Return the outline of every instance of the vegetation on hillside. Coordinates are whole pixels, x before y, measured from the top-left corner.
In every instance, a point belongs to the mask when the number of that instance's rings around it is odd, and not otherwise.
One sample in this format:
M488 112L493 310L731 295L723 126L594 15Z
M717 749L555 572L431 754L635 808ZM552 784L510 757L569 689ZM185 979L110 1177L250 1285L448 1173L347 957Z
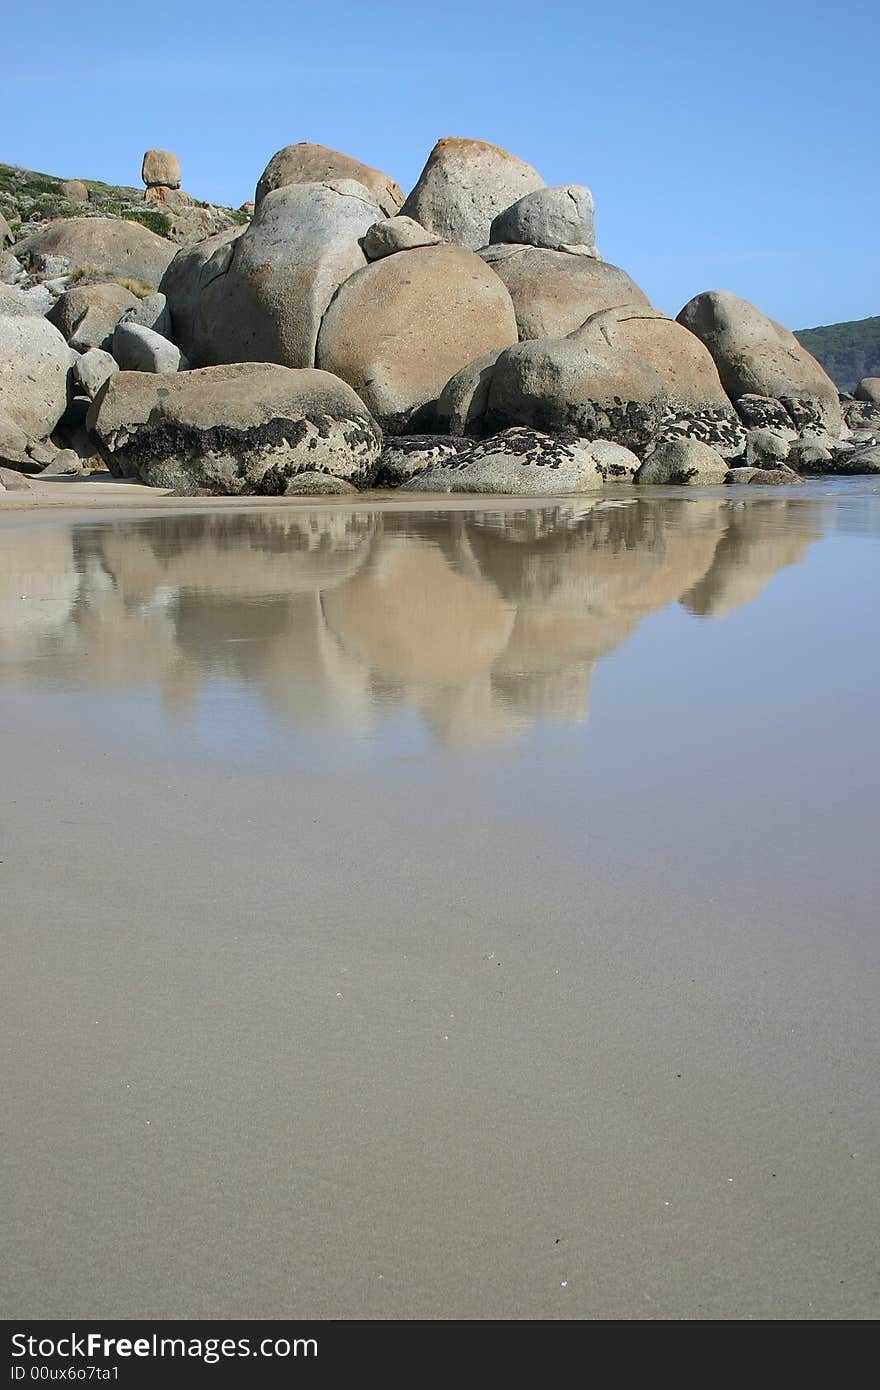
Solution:
M823 366L840 390L851 391L863 377L880 376L880 317L872 317L857 321L846 322L797 331L796 336L802 344Z

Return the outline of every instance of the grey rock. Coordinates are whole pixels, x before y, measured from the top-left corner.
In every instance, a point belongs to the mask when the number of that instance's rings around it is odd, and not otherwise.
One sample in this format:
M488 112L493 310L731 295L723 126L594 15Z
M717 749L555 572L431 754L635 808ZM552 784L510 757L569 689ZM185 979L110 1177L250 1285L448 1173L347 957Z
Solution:
M634 480L638 484L706 486L724 484L729 470L726 461L716 450L696 439L683 439L663 442L649 455L636 474Z
M145 297L124 313L120 321L137 324L151 329L167 338L172 337L172 322L165 295L158 291L153 294Z
M0 491L23 491L30 490L31 484L24 475L13 469L0 466Z
M822 444L805 439L797 439L791 443L788 455L788 463L798 471L823 473L828 471L833 456L830 450Z
M329 183L292 184L265 194L245 231L233 242L211 248L210 259L189 252L189 264L173 270L161 282L171 311L175 339L194 365L255 361L298 367L313 366L320 322L341 285L367 264L359 241L382 214L363 186L347 179Z
M2 249L0 253L0 283L11 285L24 275L24 269L21 264L11 252Z
M579 439L562 440L531 429L514 427L432 467L404 484L402 491L443 492L538 496L552 496L596 491L604 487L604 475L593 446L587 441Z
M876 406L880 406L880 377L865 377L859 382L854 393L857 400L864 401Z
M475 250L487 244L495 217L527 193L544 186L544 182L535 169L496 146L475 140L450 137L437 142L416 185L401 209L403 214L412 218L444 241L453 242Z
M115 328L126 311L137 306L139 301L130 291L115 283L97 283L75 286L63 292L46 317L79 353L93 348L109 347Z
M747 429L769 429L793 439L797 434L793 421L779 400L754 394L747 394L734 401L734 406L740 418Z
M157 235L139 223L120 218L102 217L57 218L17 243L14 254L27 265L38 256L62 256L70 269L93 269L109 276L131 277L151 286L157 286L174 255L175 248L171 242Z
M63 414L68 398L68 386L73 360L73 354L59 331L44 318L20 312L7 313L5 305L0 300L0 413L30 437L41 438L49 434Z
M357 488L351 483L341 478L329 474L310 471L305 471L286 479L281 496L335 496L357 494Z
M66 448L57 453L53 460L40 470L40 476L73 476L83 472L82 461L74 449Z
M834 433L840 432L841 416L837 388L820 365L787 329L766 316L752 304L726 291L709 291L696 296L680 311L677 321L699 337L713 355L723 386L732 400L753 394L779 399L798 428L817 422Z
M28 442L27 453L32 462L42 468L53 463L59 452L58 448L49 440L33 440Z
M488 402L490 384L495 365L504 348L497 348L471 362L452 376L443 389L434 408L435 426L440 433L452 436L462 436L480 433Z
M181 353L179 348L155 331L140 324L131 322L120 322L113 333L112 350L115 359L122 370L158 373L176 373L181 367Z
M215 320L220 309L208 287L218 280L220 293L233 257L236 243L244 229L237 227L220 232L178 252L162 279L160 290L166 300L166 309L171 321L171 331L167 334L181 349L192 363L199 365L211 360L215 330Z
M456 457L470 447L470 443L460 438L436 435L418 435L414 436L398 436L387 440L381 457L377 486L396 488L433 466Z
M26 467L31 463L27 451L29 440L26 432L4 415L0 415L0 463L14 468Z
M369 228L363 239L363 250L369 260L373 261L398 252L439 243L440 238L422 227L410 217L397 215L378 222Z
M588 248L594 247L595 239L593 195L585 185L565 185L535 189L494 217L490 230L489 243L517 243L552 249L571 244Z
M382 434L354 392L342 381L314 369L294 370L271 364L238 363L167 375L122 371L110 377L91 407L86 421L112 473L134 477L149 485L175 489L195 487L226 494L283 492L288 479L300 472L326 472L365 488L373 481L379 465Z
M577 330L596 312L616 306L641 303L648 307L648 299L626 272L610 263L557 250L499 244L482 248L479 253L506 285L514 305L520 340L564 337Z
M792 439L770 428L753 428L748 431L746 438L746 465L756 468L771 468L787 460Z
M109 376L118 371L119 366L111 354L99 348L92 348L77 358L73 368L74 381L83 389L90 399L94 399Z

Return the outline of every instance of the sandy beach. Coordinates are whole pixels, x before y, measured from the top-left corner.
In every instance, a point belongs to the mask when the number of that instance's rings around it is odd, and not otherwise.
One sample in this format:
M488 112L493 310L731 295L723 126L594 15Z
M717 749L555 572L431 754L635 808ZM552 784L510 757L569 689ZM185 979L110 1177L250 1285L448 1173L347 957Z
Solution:
M181 529L186 516L118 522L59 510L3 515L0 693L4 803L0 882L6 965L2 983L6 1157L2 1307L8 1317L839 1318L876 1317L877 1107L875 732L861 692L877 678L877 642L855 649L847 634L877 626L868 598L877 540L846 537L794 505L749 533L752 573L772 554L749 597L731 587L729 522L664 520L662 534L622 551L582 521L543 540L521 505L502 523L395 513L354 563L352 533L328 529L291 571L269 532L246 530L250 561L237 569L235 533ZM43 557L46 592L16 621L13 546ZM415 604L369 625L387 575ZM443 645L442 611L471 613L470 646ZM480 662L493 664L493 712L475 715ZM568 675L522 677L527 649L547 672L565 646ZM68 597L60 558L72 540L79 589ZM667 606L684 590L707 617ZM424 617L421 581L442 597Z

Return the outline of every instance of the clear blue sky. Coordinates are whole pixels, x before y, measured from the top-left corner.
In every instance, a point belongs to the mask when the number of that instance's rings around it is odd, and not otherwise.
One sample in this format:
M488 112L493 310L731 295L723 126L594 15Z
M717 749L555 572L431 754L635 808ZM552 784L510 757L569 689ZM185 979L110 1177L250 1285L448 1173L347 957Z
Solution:
M708 288L731 288L794 328L880 314L877 68L880 28L876 5L785 0L720 5L636 0L491 2L295 0L154 0L150 4L98 1L79 6L45 0L33 19L5 23L2 160L53 173L138 184L142 151L155 144L178 152L189 192L236 206L251 196L258 176L277 147L305 139L328 144L386 170L409 191L437 137L461 134L498 143L536 166L548 183L586 182L596 198L598 243L606 259L624 266L661 309L674 314L692 294Z

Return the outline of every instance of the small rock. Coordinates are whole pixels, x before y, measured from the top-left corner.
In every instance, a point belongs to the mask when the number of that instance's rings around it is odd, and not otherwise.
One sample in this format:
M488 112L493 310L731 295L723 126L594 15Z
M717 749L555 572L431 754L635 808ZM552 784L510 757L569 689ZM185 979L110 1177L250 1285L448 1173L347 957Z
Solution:
M79 474L82 470L82 461L75 450L67 448L57 453L56 457L40 471L40 476L69 476Z
M351 483L341 478L329 474L312 471L306 471L291 477L285 485L282 496L324 496L357 494L358 489Z
M729 470L726 461L716 450L698 440L686 439L664 441L651 453L635 475L634 481L639 484L715 485L724 483Z
M58 191L62 197L71 202L80 203L87 203L89 200L89 192L85 183L80 180L65 180L60 183Z
M120 322L114 331L112 344L113 356L123 370L159 373L175 373L181 368L181 354L179 348L154 330L132 322Z
M377 260L394 253L418 247L439 244L440 238L434 233L428 231L413 219L402 215L397 215L380 221L369 228L364 237L362 244L364 252L369 260Z
M99 348L91 348L79 357L74 364L73 374L75 382L81 386L90 399L94 399L109 376L120 369L118 364L111 354Z
M14 491L29 490L31 485L26 477L17 471L6 467L0 466L0 491Z

